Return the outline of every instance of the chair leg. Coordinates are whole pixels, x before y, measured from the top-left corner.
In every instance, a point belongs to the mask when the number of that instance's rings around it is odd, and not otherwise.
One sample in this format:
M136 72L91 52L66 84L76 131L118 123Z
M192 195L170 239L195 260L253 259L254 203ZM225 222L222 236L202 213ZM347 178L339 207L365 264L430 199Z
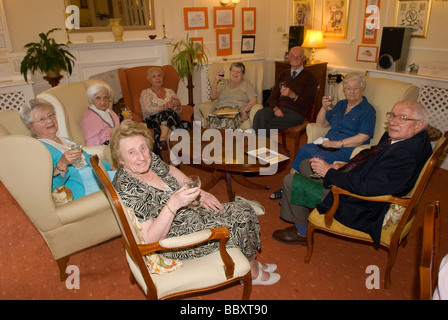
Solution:
M244 285L242 300L249 300L250 298L252 288L252 284L251 273L249 272L244 276L243 283L243 287Z
M308 247L307 253L304 259L305 264L306 263L309 263L310 260L313 252L313 242L314 226L312 223L308 223L307 232L307 249Z
M129 279L130 283L133 285L137 284L136 283L136 280L132 272L130 272Z
M67 279L68 275L66 272L67 263L68 263L70 256L67 256L56 260L59 270L60 276L60 281L64 281Z
M389 249L388 256L388 260L385 272L384 284L384 288L389 290L391 283L391 271L395 261L398 249L398 244L396 244L392 243Z

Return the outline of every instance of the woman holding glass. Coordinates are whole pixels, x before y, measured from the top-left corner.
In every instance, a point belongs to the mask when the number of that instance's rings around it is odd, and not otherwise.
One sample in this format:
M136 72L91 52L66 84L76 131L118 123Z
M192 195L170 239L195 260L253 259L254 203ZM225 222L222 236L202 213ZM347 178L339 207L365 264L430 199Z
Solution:
M318 155L328 163L331 164L335 161L348 161L354 148L363 144L368 144L373 137L374 133L376 118L376 113L375 108L371 105L363 94L366 84L364 75L356 73L350 73L345 76L342 84L346 99L340 100L333 106L331 100L325 95L322 100L322 107L319 112L316 119L316 125L322 127L331 127L325 137L320 138L321 142L316 141L313 143L305 144L300 147L296 156L291 165L290 173L299 172L299 168L302 161L306 159L310 159ZM282 196L282 188L269 195L271 199L280 199Z
M189 188L185 187L187 176L173 166L167 164L151 151L153 142L152 135L144 124L124 120L119 127L112 130L111 137L111 145L112 156L119 168L112 183L126 206L132 208L142 227L142 234L148 243L156 242L163 239L188 234L205 229L221 226L227 227L231 235L227 242L227 247L238 247L249 260L254 284L269 285L276 283L280 278L280 274L274 273L277 265L259 263L256 259L257 249L262 248L259 236L260 230L257 217L253 209L245 202L239 201L221 204L217 198L211 194L202 190L198 187ZM186 260L203 256L218 250L219 242L211 242L190 248L164 253L166 258ZM189 205L197 198L201 201L198 206Z
M182 110L181 104L175 93L172 89L163 87L164 74L161 68L157 67L150 67L147 72L147 79L150 85L148 89L143 90L140 97L140 103L142 112L143 120L146 124L148 128L154 129L154 135L157 146L165 150L169 147L167 141L171 131L177 128L189 129L190 124L186 121L180 119L180 114Z
M52 159L54 168L52 184L52 191L61 186L65 186L72 191L74 200L95 192L100 190L89 161L91 155L82 150L82 146L78 145L69 139L57 136L58 126L54 106L45 100L41 99L32 99L21 107L20 112L20 116L23 122L29 129L34 137L40 140L49 151ZM104 162L102 163L109 172L109 175L112 179L115 173L111 164Z

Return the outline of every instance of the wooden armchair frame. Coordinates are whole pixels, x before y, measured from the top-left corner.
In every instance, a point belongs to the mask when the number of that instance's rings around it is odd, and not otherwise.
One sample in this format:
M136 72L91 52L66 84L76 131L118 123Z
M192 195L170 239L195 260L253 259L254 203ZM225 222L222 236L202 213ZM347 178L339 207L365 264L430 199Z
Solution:
M440 206L439 201L433 201L433 202L426 204L424 217L423 228L422 251L421 259L419 268L420 282L420 300L431 300L435 289L437 285L438 276L440 261Z
M138 283L147 299L167 299L184 295L207 291L225 286L231 283L242 282L244 286L243 299L248 300L251 293L252 283L249 263L239 249L226 249L225 245L230 233L226 227L219 227L200 231L195 233L173 238L165 239L155 243L147 244L138 244L134 236L125 213L125 208L120 199L108 176L100 166L97 156L92 156L91 164L104 188L113 210L121 231L124 245L131 271L130 280L133 284ZM152 253L167 250L187 248L209 241L219 240L219 252L210 254L214 260L221 259L222 261L202 270L204 272L201 276L207 277L205 273L216 273L221 274L223 269L225 275L219 283L212 283L208 285L190 283L190 287L185 287L181 280L189 280L189 273L185 270L187 262L184 262L184 266L180 269L161 276L157 275L153 278L146 266L143 256ZM165 288L163 293L159 292L158 284L166 279L174 283L170 288ZM213 270L215 265L219 266L222 262L222 270ZM235 257L241 262L239 266L234 263ZM191 267L193 272L202 272ZM233 252L231 256L228 251ZM182 274L183 278L177 275Z
M304 260L308 264L310 260L313 252L313 235L315 230L320 230L329 233L352 239L373 243L373 241L368 234L345 226L333 219L339 205L339 199L340 195L346 195L360 199L378 202L384 202L400 204L406 208L401 219L397 225L389 226L387 231L383 228L380 245L388 251L388 261L385 273L384 286L387 290L390 286L390 275L400 243L405 241L406 236L412 228L416 212L415 212L422 194L433 171L436 162L447 147L448 143L448 131L439 140L432 155L427 161L420 174L414 187L408 195L404 197L397 197L390 195L385 195L370 197L357 195L349 192L336 186L332 186L331 191L333 193L334 199L332 206L324 215L320 215L316 208L310 214L308 221L307 236L308 250Z

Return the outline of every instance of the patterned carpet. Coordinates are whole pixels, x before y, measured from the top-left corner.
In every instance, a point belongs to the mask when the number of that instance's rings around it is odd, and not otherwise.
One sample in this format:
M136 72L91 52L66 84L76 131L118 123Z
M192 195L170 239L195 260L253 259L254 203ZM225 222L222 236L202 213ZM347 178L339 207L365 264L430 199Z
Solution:
M419 215L409 236L407 246L400 248L392 273L392 287L387 290L383 288L383 274L387 259L387 253L381 249L316 233L314 254L309 264L303 263L306 247L295 245L287 245L276 242L271 236L273 231L291 225L280 219L278 201L268 200L268 192L249 190L234 182L234 187L237 195L260 201L266 207L266 214L259 217L263 247L259 257L260 262L278 263L278 270L282 277L278 284L267 287L254 285L251 300L329 300L346 299L361 300L418 299L418 266L420 251L422 216ZM130 284L128 277L129 271L120 238L115 239L73 255L68 263L79 267L81 276L79 289L67 289L65 282L59 282L57 266L45 242L37 230L3 185L0 184L0 205L2 213L0 223L0 299L78 299L82 300L111 299L145 299L138 287ZM448 205L446 195L448 172L437 167L421 200L419 214L424 204L431 200L440 200L442 210L442 256L448 253L447 228L448 217L444 214ZM236 300L242 296L241 286L234 286L202 296L187 297L193 300ZM380 289L366 289L366 279L370 276L366 272L366 268L371 265L378 266L380 270ZM286 170L273 176L266 177L249 177L250 180L271 185L273 191L279 188ZM223 179L211 191L222 201L226 201L225 183ZM204 182L210 173L182 165L181 169L186 173L198 172Z

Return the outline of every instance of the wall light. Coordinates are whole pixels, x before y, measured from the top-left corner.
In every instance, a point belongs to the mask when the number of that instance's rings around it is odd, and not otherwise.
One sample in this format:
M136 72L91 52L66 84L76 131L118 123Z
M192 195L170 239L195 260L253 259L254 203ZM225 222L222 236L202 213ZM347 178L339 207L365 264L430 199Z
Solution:
M302 47L307 48L311 48L312 50L311 60L310 63L313 64L318 61L314 60L315 53L315 49L318 48L326 48L326 46L323 37L323 32L320 30L307 30L306 34Z
M221 6L228 7L226 6L231 6L233 3L233 7L234 6L240 2L240 0L220 0L220 2Z

